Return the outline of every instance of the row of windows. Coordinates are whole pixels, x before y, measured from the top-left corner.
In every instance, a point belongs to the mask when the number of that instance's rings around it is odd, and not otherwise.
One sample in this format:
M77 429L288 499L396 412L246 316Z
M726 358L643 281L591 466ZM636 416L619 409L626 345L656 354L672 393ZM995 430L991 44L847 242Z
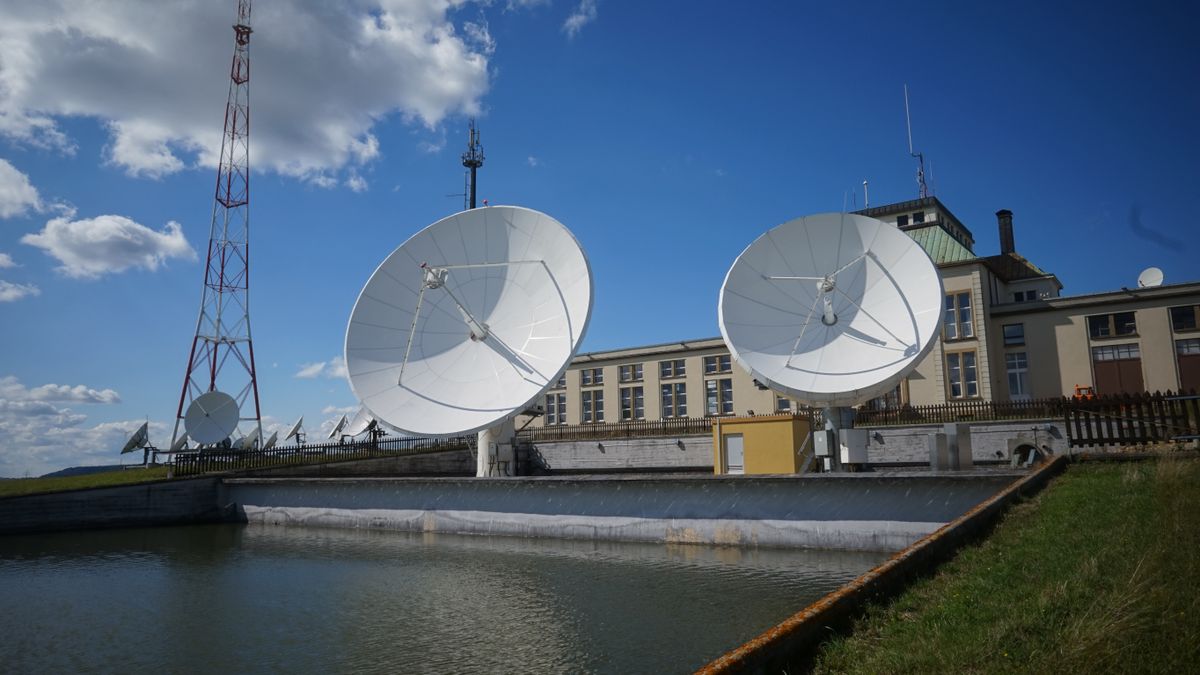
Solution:
M925 215L924 211L918 211L911 214L911 223L916 224L923 223L925 220ZM903 227L910 224L910 215L906 214L897 216L897 227Z
M1134 343L1127 344L1092 347L1092 356L1094 361L1107 361L1140 358L1140 349L1138 344Z
M733 413L733 399L732 378L724 378L706 381L706 415L727 415ZM660 390L661 411L664 418L688 416L687 388L684 382L662 384ZM644 388L640 386L619 388L619 420L624 421L645 419L645 405ZM581 394L581 413L580 418L582 423L601 423L605 421L603 390L583 390ZM544 424L549 425L566 425L566 393L550 393L545 396Z
M673 359L658 362L660 379L668 379L684 377L686 373L686 359ZM731 360L729 354L704 357L705 374L725 373L731 371ZM644 368L642 363L618 365L619 382L638 382L644 380ZM595 386L604 384L603 368L589 368L580 370L580 386ZM564 372L550 388L555 389L561 389L566 387L566 376Z

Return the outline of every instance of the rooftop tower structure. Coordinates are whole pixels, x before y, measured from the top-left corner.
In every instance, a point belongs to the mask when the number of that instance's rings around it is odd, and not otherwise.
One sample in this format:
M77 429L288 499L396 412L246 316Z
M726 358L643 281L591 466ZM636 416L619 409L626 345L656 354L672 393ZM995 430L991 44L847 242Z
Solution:
M476 185L477 169L483 165L485 159L480 142L480 134L475 125L475 119L470 119L467 150L462 156L462 164L469 172L468 192L469 198L468 208L472 209L476 208Z

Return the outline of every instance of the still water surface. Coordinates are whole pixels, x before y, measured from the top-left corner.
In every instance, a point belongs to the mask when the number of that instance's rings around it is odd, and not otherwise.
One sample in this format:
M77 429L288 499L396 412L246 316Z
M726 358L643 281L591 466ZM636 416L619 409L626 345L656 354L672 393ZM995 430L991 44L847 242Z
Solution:
M221 525L0 537L0 672L412 672L633 673L690 672L884 559L883 553L766 550L413 534L392 532Z

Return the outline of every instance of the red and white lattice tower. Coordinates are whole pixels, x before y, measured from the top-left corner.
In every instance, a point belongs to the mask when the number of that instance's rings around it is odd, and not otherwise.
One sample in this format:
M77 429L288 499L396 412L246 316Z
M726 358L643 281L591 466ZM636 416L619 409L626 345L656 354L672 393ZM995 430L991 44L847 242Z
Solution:
M251 0L239 0L233 55L221 153L217 173L215 197L200 310L178 407L172 444L177 440L187 407L193 399L211 391L222 391L233 397L239 407L239 426L248 425L261 437L261 418L250 324L249 301L249 53Z

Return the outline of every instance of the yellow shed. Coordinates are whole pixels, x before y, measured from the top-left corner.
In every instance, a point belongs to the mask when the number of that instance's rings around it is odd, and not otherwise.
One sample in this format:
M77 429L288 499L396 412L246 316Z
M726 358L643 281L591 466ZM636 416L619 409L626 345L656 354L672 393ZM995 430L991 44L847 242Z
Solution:
M778 415L713 419L714 474L772 474L797 473L802 470L808 457L812 455L810 424L806 416Z

